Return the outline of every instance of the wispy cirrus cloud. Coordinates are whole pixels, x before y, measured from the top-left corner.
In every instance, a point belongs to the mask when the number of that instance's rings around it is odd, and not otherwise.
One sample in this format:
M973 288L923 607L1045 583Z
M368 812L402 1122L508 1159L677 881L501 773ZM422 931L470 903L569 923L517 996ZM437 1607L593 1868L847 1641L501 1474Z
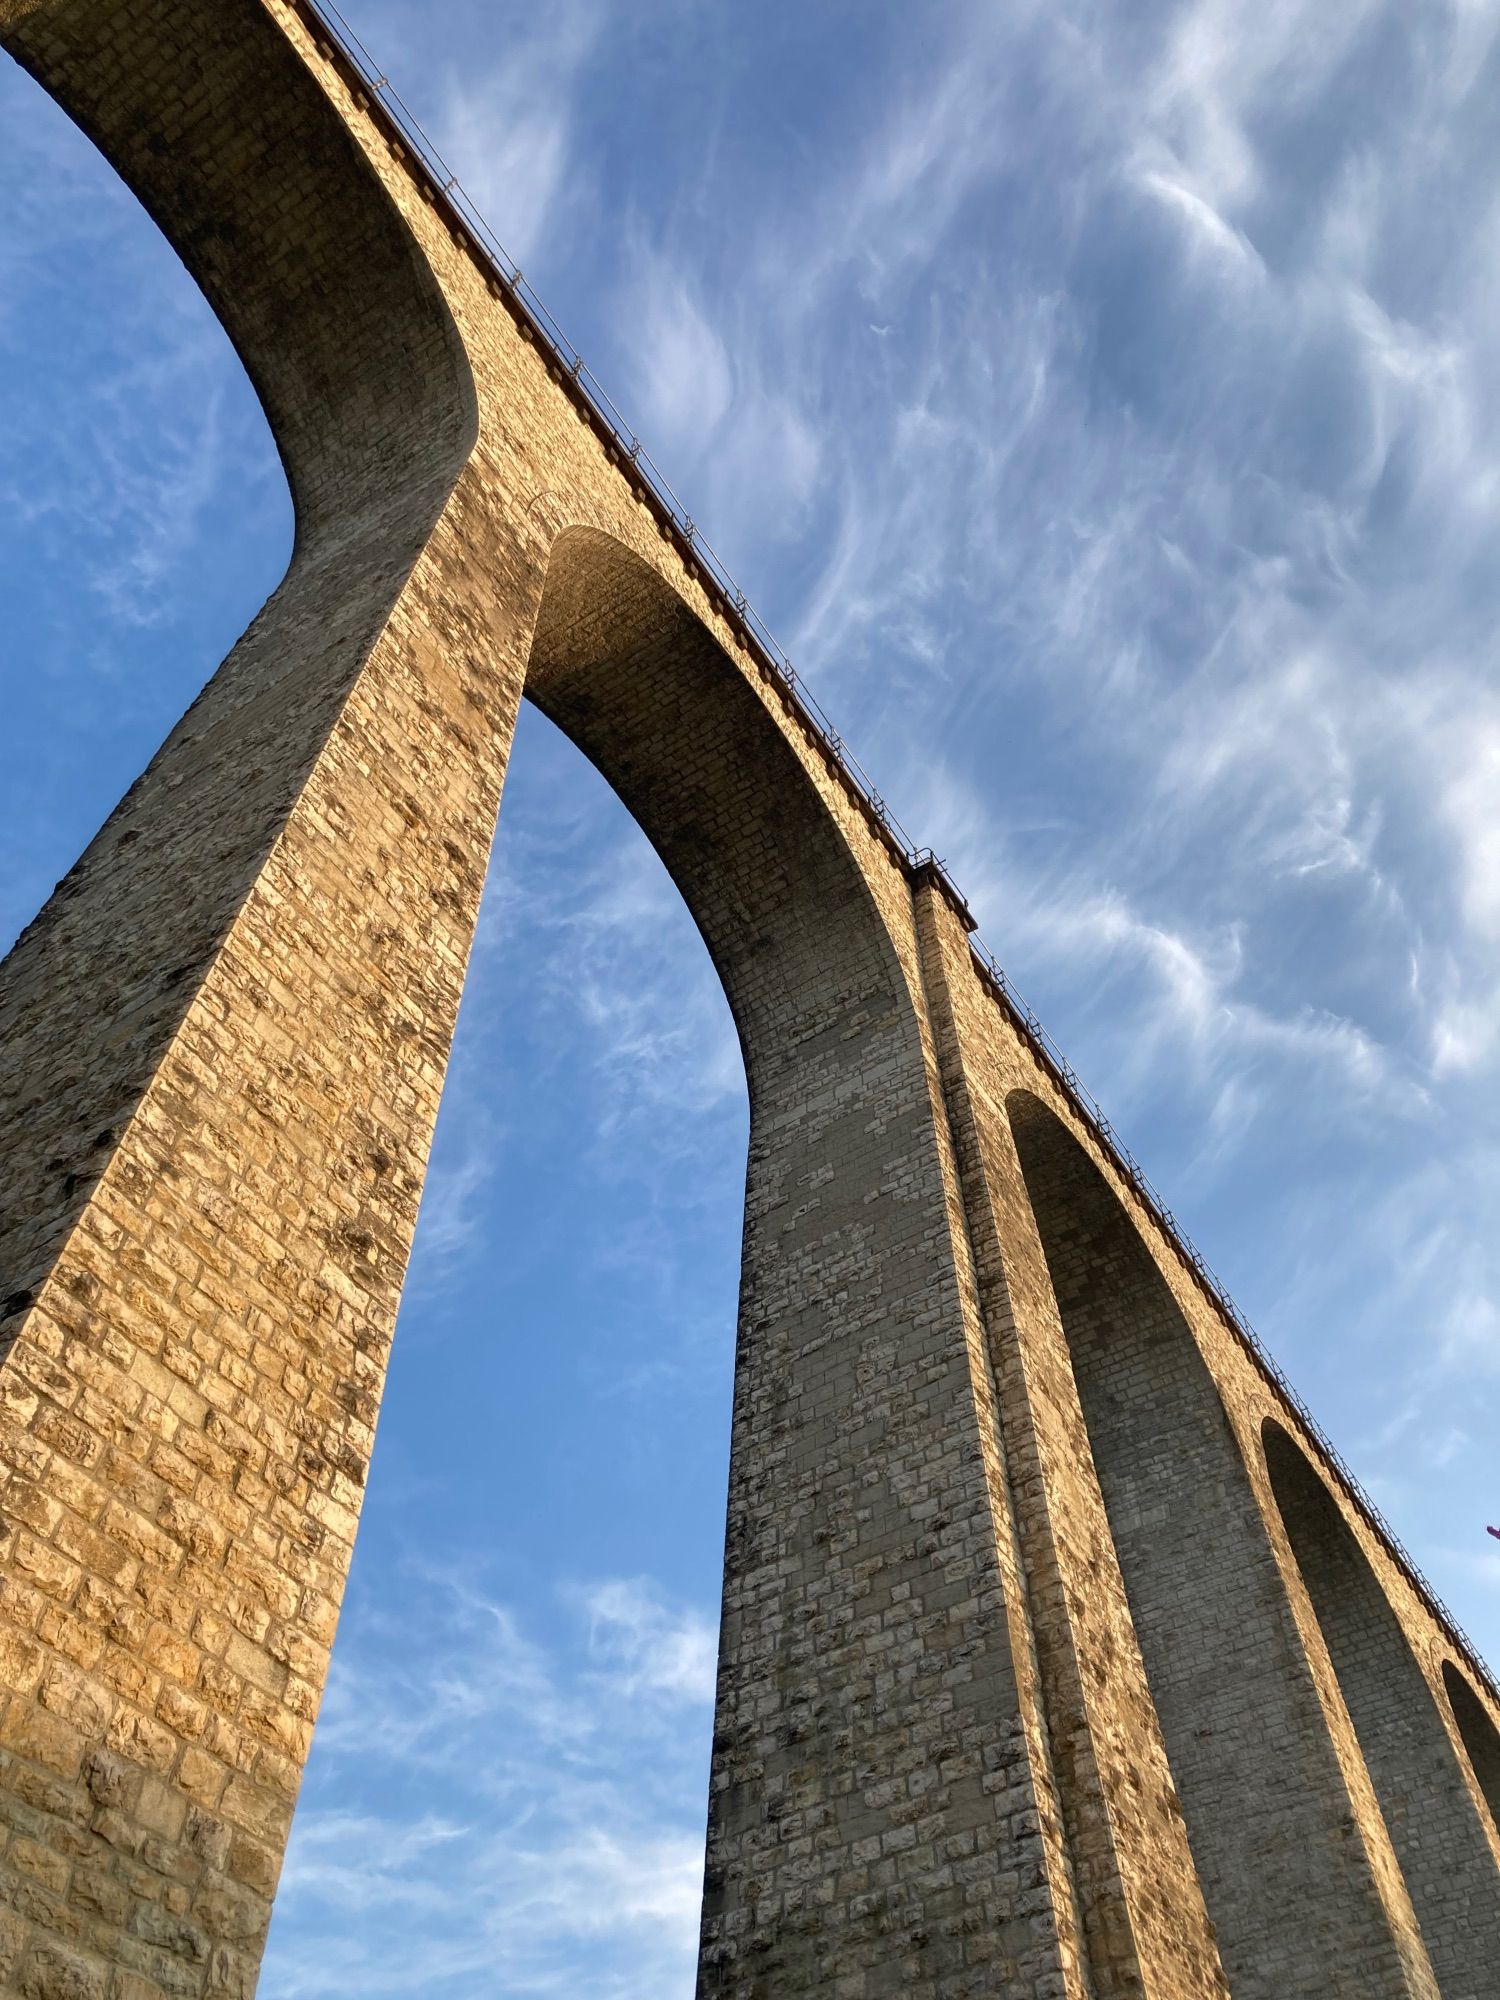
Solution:
M712 1701L714 1634L702 1617L642 1579L612 1579L566 1589L549 1639L478 1582L483 1567L468 1561L445 1572L408 1568L401 1589L407 1616L354 1612L342 1639L319 1730L319 1760L299 1813L276 1910L277 1994L287 2000L345 2000L356 1995L559 1994L576 1989L576 1956L585 1945L601 1954L597 1990L619 2000L690 1983L702 1869L702 1734L693 1724ZM345 1802L350 1782L358 1799L382 1791L383 1811Z
M29 524L60 567L86 537L90 560L77 566L79 587L95 594L117 629L179 624L191 599L195 552L214 531L227 482L234 481L247 529L279 540L290 520L285 487L255 401L237 368L226 371L227 339L163 242L126 226L138 213L129 190L89 173L55 112L14 75L9 86L29 114L14 121L1 185L25 221L1 254L0 339L46 341L25 374L10 381L1 406L8 446L0 474L0 501L10 519ZM82 263L102 318L65 309L68 287Z
M548 236L561 233L594 192L593 178L581 159L576 130L581 83L601 57L611 22L610 10L598 0L565 0L545 10L511 9L488 63L449 73L435 135L446 157L462 163L465 188L498 233L510 254L526 265Z

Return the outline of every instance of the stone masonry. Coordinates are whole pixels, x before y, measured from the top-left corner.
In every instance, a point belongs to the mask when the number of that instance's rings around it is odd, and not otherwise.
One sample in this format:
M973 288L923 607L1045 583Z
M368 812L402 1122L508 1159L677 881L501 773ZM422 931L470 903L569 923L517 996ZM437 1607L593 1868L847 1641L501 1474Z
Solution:
M296 552L278 590L17 945L0 980L0 1992L30 2000L249 2000L345 1582L410 1238L517 708L523 690L597 763L659 850L697 920L734 1008L752 1116L699 2000L1224 2000L1495 2000L1500 1993L1500 1713L1493 1687L1209 1294L969 947L967 917L944 877L897 847L531 320L303 0L0 0L0 40L107 154L176 247L236 343L273 426L297 508Z

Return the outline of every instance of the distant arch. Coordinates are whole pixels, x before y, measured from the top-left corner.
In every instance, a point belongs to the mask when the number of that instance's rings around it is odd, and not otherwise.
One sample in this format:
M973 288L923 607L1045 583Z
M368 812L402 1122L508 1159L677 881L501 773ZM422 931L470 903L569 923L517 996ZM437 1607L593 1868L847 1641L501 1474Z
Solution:
M1006 1100L1022 1172L1047 1261L1107 1516L1190 1844L1234 2000L1278 2000L1348 1991L1349 1965L1389 1958L1389 1926L1360 1845L1348 1839L1349 1801L1240 1448L1192 1331L1129 1215L1079 1142L1050 1108L1026 1091ZM1336 1930L1327 1919L1335 1907L1345 1914ZM1270 1908L1285 1920L1268 1929Z
M1496 1828L1500 1831L1500 1730L1464 1675L1450 1662L1445 1661L1442 1670L1444 1685L1453 1717L1476 1780Z
M1269 1418L1261 1429L1271 1487L1317 1619L1444 1999L1475 2000L1492 1991L1500 1961L1500 1873L1425 1674L1402 1631L1394 1609L1323 1478L1289 1432Z
M744 669L661 574L611 533L577 524L558 533L547 564L523 690L603 774L664 861L704 937L737 1023L754 1102L795 1049L829 1029L830 965L838 966L836 1006L857 1010L866 1031L880 1022L922 1072L916 1003L865 866L852 850L828 794L799 759L789 738L797 724L766 707Z

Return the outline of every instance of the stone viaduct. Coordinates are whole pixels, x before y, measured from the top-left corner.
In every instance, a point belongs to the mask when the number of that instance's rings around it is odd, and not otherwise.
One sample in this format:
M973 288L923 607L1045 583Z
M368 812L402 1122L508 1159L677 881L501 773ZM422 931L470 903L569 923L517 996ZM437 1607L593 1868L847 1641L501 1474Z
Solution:
M296 549L283 583L14 949L0 983L0 1991L34 2000L248 2000L351 1554L396 1307L518 703L524 690L605 773L660 852L701 927L739 1025L752 1111L699 1996L949 2000L1493 2000L1500 1991L1500 1712L1490 1680L1195 1271L971 950L962 903L893 839L531 318L308 0L0 0L0 39L108 155L187 263L245 360L282 452L297 511Z

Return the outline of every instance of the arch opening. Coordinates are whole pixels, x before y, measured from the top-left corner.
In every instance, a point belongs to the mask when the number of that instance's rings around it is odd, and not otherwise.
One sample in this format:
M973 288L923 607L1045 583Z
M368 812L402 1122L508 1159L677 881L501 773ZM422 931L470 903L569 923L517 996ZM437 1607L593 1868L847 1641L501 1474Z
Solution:
M1263 1450L1273 1493L1313 1608L1414 1909L1441 1993L1449 2000L1476 2000L1493 1988L1494 1969L1500 1962L1500 1874L1432 1691L1385 1592L1322 1477L1288 1431L1269 1418L1262 1427Z
M1006 1102L1025 1184L1045 1254L1129 1608L1224 1970L1236 2000L1274 2000L1347 1991L1350 1965L1388 1963L1391 1945L1364 1858L1347 1838L1348 1802L1241 1451L1194 1335L1136 1228L1100 1171L1057 1116L1030 1092L1014 1092ZM1274 1907L1285 1920L1269 1933L1265 1913Z
M837 1029L836 1015L854 1016L914 1051L917 1021L904 973L866 875L851 852L828 799L813 782L741 670L664 578L615 539L596 529L574 527L560 533L549 560L524 691L599 769L662 858L704 937L737 1023L753 1097L796 1049Z
M555 1981L683 2000L693 1994L722 1561L746 1126L743 1067L721 987L682 898L599 774L535 709L522 715L382 1404L378 1443L332 1659L336 1708L315 1732L270 1931L261 1991L285 1994L308 1964L339 1964L352 1987L429 1987L433 1951L469 1955L484 1994ZM571 1884L567 1895L534 1894L540 1880ZM452 1832L435 1844L417 1836L436 1821Z

